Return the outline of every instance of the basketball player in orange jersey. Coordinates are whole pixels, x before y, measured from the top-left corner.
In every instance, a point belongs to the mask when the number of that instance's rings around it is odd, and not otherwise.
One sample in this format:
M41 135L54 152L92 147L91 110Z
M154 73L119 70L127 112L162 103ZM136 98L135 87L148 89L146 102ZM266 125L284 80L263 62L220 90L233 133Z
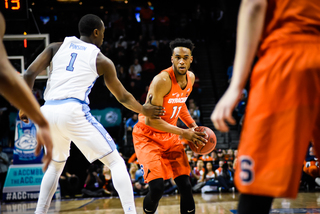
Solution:
M194 45L190 40L182 39L176 39L169 44L172 51L171 62L172 60L172 67L165 69L153 79L148 93L153 95L151 102L154 105L165 107L166 114L159 119L151 119L139 114L139 121L135 126L133 130L133 141L138 160L144 172L144 176L145 182L149 183L150 189L143 202L143 211L148 214L155 212L164 190L164 180L173 178L179 189L181 195L180 208L181 213L186 214L195 213L195 207L190 180L189 181L190 168L187 156L179 139L179 135L183 138L195 144L195 146L206 143L206 141L203 137L205 133L195 132L194 129L197 125L190 115L185 103L192 90L195 79L195 75L188 70L193 59L192 52ZM190 129L183 129L175 126L179 117Z
M222 131L228 131L227 123L236 124L231 115L249 76L252 63L257 49L259 58L251 74L250 81L250 91L239 148L235 179L236 186L242 194L239 201L238 213L269 213L273 197L284 197L295 198L297 195L303 162L310 140L314 139L316 151L320 154L320 26L320 5L318 0L242 0L238 19L237 42L233 76L229 87L217 105L211 117L216 128Z
M6 51L2 42L5 31L5 21L0 11L0 92L2 96L3 96L16 107L23 110L38 126L37 135L37 142L38 142L35 154L39 154L42 145L46 147L46 153L42 160L44 164L43 170L46 170L51 160L52 156L52 141L49 126L49 124L40 111L40 106L34 97L31 91L25 82L19 76L11 64L8 60Z

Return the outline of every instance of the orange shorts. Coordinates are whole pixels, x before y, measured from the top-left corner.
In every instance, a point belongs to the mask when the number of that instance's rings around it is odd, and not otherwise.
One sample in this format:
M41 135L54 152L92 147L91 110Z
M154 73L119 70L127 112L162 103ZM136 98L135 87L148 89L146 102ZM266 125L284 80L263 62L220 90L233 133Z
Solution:
M184 150L184 146L183 146L178 138L178 135L173 134L164 132L156 132L150 127L140 122L139 122L134 126L133 133L133 140L136 154L141 167L144 172L144 179L146 183L150 182L150 181L155 179L162 178L165 180L172 178L176 179L175 178L181 175L190 175L190 168L187 156Z
M274 197L288 197L292 198L296 197L298 191L302 168L303 163L310 140L314 140L317 153L320 155L320 43L310 43L295 43L269 48L257 63L252 73L249 97L245 115L244 124L239 145L238 158L238 163L236 168L235 183L240 192L248 194L262 195Z

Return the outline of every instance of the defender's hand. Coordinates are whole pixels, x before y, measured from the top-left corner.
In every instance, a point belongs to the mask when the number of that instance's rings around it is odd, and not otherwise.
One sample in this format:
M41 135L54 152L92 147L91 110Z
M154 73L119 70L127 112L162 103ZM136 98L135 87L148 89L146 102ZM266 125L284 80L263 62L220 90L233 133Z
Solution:
M43 171L45 171L49 165L50 161L51 163L52 155L52 150L53 146L51 138L50 129L48 124L42 126L41 127L40 125L37 131L37 146L35 151L35 155L38 156L40 153L42 146L45 146L46 150L44 157L43 156L42 161L44 164Z
M241 90L237 89L234 89L229 87L225 93L216 106L211 116L211 119L216 129L217 129L222 132L228 132L229 130L227 123L234 125L236 124L236 120L232 117L232 113L236 105L240 98L241 94Z
M153 119L160 119L160 116L163 116L165 114L164 107L160 106L155 106L151 104L152 96L153 95L150 95L147 102L143 106L143 112L142 114Z

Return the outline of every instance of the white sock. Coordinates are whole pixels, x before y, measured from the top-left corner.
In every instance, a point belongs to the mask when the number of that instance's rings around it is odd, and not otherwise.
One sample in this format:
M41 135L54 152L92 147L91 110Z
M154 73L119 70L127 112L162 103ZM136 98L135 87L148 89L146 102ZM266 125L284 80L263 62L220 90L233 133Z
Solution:
M53 161L52 160L47 170L44 175L41 183L40 192L38 200L36 209L35 214L45 214L47 213L50 206L51 200L57 188L59 178L64 168L66 162L60 162L60 163Z
M136 214L136 210L134 200L133 189L132 185L131 180L128 173L127 168L124 161L116 149L115 151L114 151L110 154L99 160L105 165L110 168L113 184L119 195L122 206L124 210L125 214Z

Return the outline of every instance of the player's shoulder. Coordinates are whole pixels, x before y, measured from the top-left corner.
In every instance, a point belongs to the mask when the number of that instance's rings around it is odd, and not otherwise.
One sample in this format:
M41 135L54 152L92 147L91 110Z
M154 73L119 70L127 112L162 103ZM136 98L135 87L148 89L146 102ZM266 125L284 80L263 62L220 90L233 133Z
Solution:
M194 83L195 79L195 75L192 71L188 71L189 78L191 79L192 83Z
M163 86L169 84L169 82L171 86L171 79L169 73L165 71L163 71L161 72L154 77L152 82L155 84L160 86L161 88L161 84Z

